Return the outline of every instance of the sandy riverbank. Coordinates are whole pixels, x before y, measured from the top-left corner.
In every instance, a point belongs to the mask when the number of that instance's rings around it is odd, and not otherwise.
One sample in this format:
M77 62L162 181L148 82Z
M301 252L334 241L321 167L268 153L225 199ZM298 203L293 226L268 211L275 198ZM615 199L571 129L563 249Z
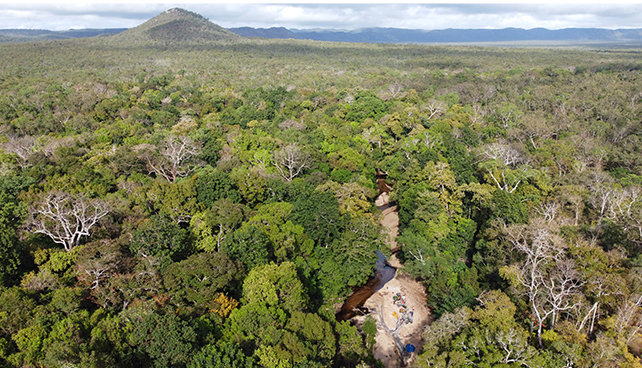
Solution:
M393 312L399 312L399 308L393 301L393 297L399 292L406 297L406 306L408 311L413 311L413 323L403 325L399 330L398 335L403 345L412 344L419 350L423 344L423 327L431 321L430 311L426 306L426 296L423 285L403 273L403 267L394 255L387 261L398 270L394 278L386 284L383 288L373 295L365 302L364 306L382 312L383 320L388 329L394 330L397 325L397 318L393 317ZM402 363L392 336L381 323L379 313L371 313L372 317L378 322L378 328L374 350L374 357L382 360L386 367L391 368L401 367ZM398 231L399 221L396 206L389 206L387 193L382 193L375 202L378 207L383 208L383 217L381 221L382 226L388 230L390 235L389 242L392 250L396 247L396 239ZM357 324L363 323L365 316L355 317ZM407 366L411 366L416 354L413 354Z

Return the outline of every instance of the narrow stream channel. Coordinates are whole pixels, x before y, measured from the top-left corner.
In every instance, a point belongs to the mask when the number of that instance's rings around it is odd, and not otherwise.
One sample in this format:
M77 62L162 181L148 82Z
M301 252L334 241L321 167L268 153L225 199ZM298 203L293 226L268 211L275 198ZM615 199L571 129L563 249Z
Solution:
M387 263L385 255L379 251L375 251L378 257L376 265L375 275L364 285L354 289L354 291L346 300L336 317L338 321L348 320L357 314L357 310L363 306L367 299L383 287L386 283L394 278L396 271L396 269Z
M395 277L396 269L387 263L385 255L379 251L376 251L377 257L375 272L373 277L369 279L365 285L355 288L352 293L345 301L341 309L336 315L338 321L348 320L356 315L367 299L383 287L386 283ZM386 181L387 175L377 170L376 180L379 190L379 194L390 191L391 187ZM377 207L382 211L389 207L389 204Z

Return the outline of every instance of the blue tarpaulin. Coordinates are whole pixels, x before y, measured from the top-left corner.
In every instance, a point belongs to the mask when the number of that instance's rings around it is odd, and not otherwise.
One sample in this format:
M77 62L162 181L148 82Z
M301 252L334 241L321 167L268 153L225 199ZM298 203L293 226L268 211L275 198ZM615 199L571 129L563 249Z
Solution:
M407 352L411 353L415 351L415 346L411 344L407 344L405 348L406 352Z

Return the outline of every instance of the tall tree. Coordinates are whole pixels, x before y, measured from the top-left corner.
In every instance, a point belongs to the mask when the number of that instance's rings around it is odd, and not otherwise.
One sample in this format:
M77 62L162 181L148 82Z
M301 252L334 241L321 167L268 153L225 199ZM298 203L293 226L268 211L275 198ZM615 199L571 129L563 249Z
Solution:
M509 242L513 245L514 249L523 255L524 259L521 263L505 267L500 270L501 274L515 287L528 298L532 314L535 319L539 343L542 347L542 333L545 322L550 318L550 325L554 326L559 313L575 308L578 302L572 298L579 292L580 287L584 283L573 259L567 256L565 242L554 229L540 222L534 222L529 225L512 225L506 229L506 235Z
M179 178L188 176L196 167L195 160L201 149L200 143L196 142L189 137L184 135L180 135L170 134L163 142L161 147L157 151L155 147L145 144L137 146L136 150L140 152L140 157L147 163L149 172L162 177L170 182L174 182Z
M89 198L82 194L78 195L58 191L54 191L47 194L31 208L31 216L28 221L27 230L46 235L56 243L62 245L66 251L70 251L74 247L80 244L81 237L90 236L90 230L104 217L109 213L110 208L107 202L103 200Z
M273 155L273 163L280 176L287 182L289 183L305 169L310 167L312 163L309 155L301 149L296 143L290 144L284 147Z

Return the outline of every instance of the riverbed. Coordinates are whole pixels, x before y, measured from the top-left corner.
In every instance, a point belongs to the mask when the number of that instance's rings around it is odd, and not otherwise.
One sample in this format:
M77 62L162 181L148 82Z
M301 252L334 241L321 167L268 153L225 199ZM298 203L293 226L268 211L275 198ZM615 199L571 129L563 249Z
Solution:
M377 330L376 341L373 351L375 359L380 359L387 368L403 367L402 359L396 347L394 337L383 328L383 323L390 329L394 329L397 320L392 313L400 310L393 301L393 297L399 293L405 296L408 309L413 311L413 323L403 325L399 331L398 335L403 345L412 343L419 350L423 344L423 334L424 326L430 323L432 319L429 308L425 305L427 298L423 284L403 273L403 267L393 253L386 262L396 269L394 277L367 299L363 306L363 311L369 311L371 316L377 320ZM381 226L389 232L389 245L391 249L397 249L396 240L398 232L399 219L396 206L389 203L388 192L382 192L374 203L382 210ZM365 315L357 315L350 320L360 327L365 319ZM416 352L406 360L407 365L411 365L415 357ZM382 311L383 322L380 317L378 311Z
M396 271L396 269L388 264L385 256L381 251L376 251L378 258L376 264L375 275L364 285L354 289L352 294L347 298L336 317L338 321L347 320L361 313L367 313L367 311L360 309L366 301L368 299L376 292L382 288L385 284L394 278Z

